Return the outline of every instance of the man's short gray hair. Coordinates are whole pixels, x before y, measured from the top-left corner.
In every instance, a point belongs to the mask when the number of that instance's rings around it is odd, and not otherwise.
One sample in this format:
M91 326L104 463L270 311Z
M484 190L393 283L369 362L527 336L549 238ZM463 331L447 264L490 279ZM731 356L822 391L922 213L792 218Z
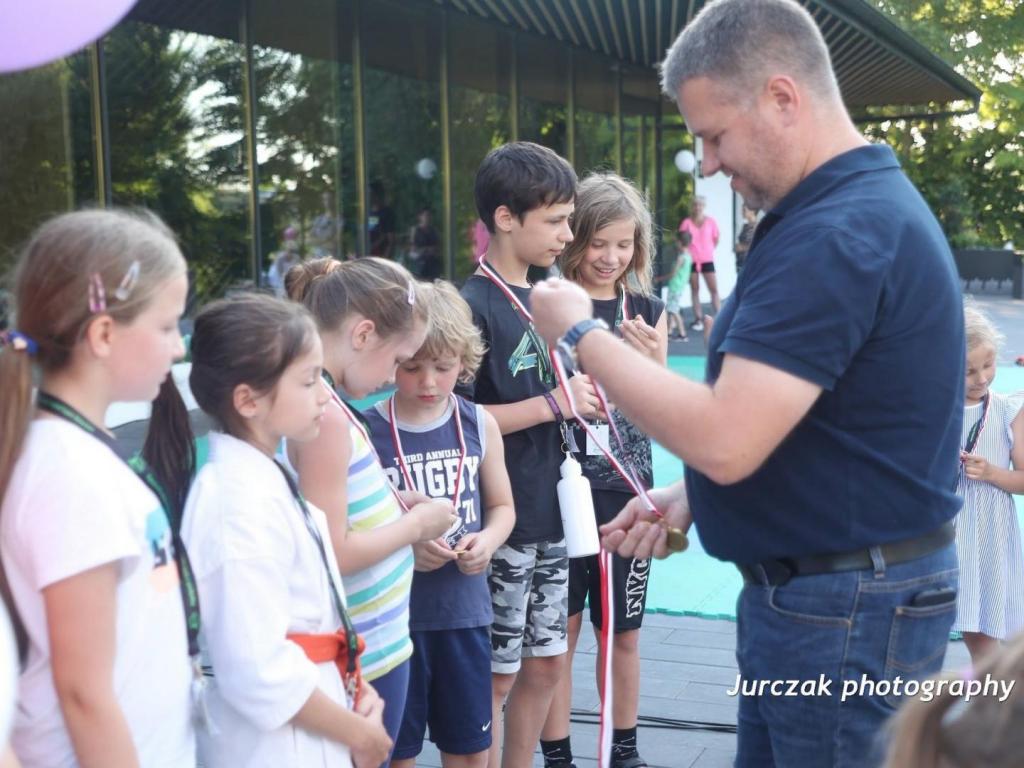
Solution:
M746 92L752 96L759 90L765 79L774 74L787 74L823 98L837 98L839 93L827 47L820 31L810 14L794 0L711 0L680 34L670 48L661 66L662 88L669 98L677 100L680 87L689 80L704 77L721 82L735 92Z

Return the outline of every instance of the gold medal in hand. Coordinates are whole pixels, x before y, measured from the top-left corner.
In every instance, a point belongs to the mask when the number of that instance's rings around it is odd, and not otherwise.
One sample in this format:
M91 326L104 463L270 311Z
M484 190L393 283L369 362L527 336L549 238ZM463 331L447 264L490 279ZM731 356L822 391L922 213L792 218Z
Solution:
M666 545L668 550L673 553L683 552L688 548L688 539L686 534L679 528L669 526L666 521L663 519L659 521L661 526L666 530Z

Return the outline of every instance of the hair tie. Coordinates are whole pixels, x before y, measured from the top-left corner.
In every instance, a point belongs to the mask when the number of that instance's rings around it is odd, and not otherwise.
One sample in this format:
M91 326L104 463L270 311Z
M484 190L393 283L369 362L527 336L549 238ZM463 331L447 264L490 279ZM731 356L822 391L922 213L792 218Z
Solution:
M410 306L414 306L416 302L416 293L415 282L409 279L407 289L407 301Z
M38 350L38 344L27 335L15 330L0 332L0 347L8 346L15 352L26 352L30 357L35 356Z
M107 307L106 302L105 292L102 279L98 272L93 272L90 277L88 292L89 310L94 314L105 312Z

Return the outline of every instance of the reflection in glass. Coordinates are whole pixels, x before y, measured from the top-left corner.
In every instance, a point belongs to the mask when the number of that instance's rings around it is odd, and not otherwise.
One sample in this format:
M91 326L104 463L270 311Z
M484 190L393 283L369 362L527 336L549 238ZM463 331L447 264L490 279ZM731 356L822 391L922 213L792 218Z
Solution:
M441 43L440 15L428 8L421 10L381 0L364 4L362 34L367 56L364 90L369 191L367 226L367 241L369 254L401 261L418 271L423 265L411 263L410 251L418 253L413 243L414 231L423 209L429 209L434 226L438 226L443 210L441 159L440 91L439 83Z
M555 47L548 41L524 36L517 39L517 53L520 101L519 114L519 139L535 142L548 147L564 157L568 153L566 115L566 104L568 89L568 49Z
M190 268L190 283L199 302L222 295L233 284L253 284L249 255L247 175L242 95L243 49L232 41L145 23L131 22L121 24L105 39L113 203L146 206L158 212L178 235Z
M451 101L451 136L453 177L455 261L454 279L463 280L473 271L479 235L474 237L478 218L474 197L475 172L488 151L510 140L510 114L509 83L511 48L509 36L503 30L458 14L449 16L449 41L459 41L450 51Z
M0 327L4 326L7 302L4 290L19 248L38 224L51 215L96 201L96 187L90 94L91 70L89 53L83 52L50 64L26 71L0 76Z

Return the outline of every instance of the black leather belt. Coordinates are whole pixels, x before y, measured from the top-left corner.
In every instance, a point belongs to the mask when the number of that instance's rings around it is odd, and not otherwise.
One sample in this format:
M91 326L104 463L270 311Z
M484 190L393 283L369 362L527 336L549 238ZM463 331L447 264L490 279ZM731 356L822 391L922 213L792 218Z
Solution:
M874 568L870 550L866 548L842 553L771 559L750 565L737 565L746 583L770 586L785 585L792 577L870 569ZM954 523L950 521L932 531L919 537L881 545L877 547L883 561L888 565L898 564L925 556L949 544L955 537Z

